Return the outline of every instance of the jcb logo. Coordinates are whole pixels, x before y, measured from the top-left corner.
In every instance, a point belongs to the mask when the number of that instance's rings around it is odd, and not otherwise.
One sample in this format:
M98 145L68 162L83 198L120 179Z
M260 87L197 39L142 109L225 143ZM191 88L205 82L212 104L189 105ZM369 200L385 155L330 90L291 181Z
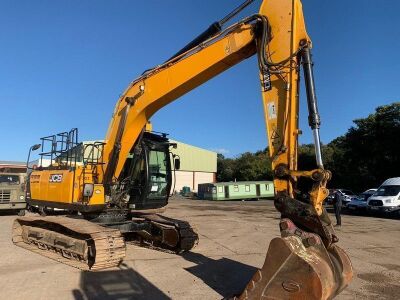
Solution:
M52 174L51 176L50 174L49 182L52 183L58 183L62 182L63 175L61 174Z

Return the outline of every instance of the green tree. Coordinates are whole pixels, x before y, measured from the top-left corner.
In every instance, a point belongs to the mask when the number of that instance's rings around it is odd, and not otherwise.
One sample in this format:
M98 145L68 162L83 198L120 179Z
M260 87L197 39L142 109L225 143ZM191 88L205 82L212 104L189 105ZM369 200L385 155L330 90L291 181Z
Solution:
M377 107L375 112L367 117L354 120L355 126L351 127L346 134L332 141L329 145L334 149L334 153L332 169L335 175L331 183L345 185L359 191L368 188L377 187L387 178L399 176L400 172L399 147L400 125L400 101L392 104Z
M400 101L392 104L377 107L375 112L367 117L354 120L354 126L350 128L346 134L335 139L327 145L322 145L322 152L325 168L332 171L333 177L328 187L353 189L357 193L369 188L377 187L387 178L400 176L400 142ZM271 161L269 157L268 148L254 153L246 152L235 158L226 158L222 155L218 155L218 168L217 177L218 181L249 180L259 180L272 179ZM311 170L316 168L314 145L310 144L300 145L298 151L298 169L303 170Z
M255 154L247 152L239 156L236 160L236 166L234 175L236 179L242 181L263 180L272 179L271 163L268 154L260 151Z
M232 181L233 179L235 167L235 161L234 159L226 158L222 154L218 154L217 157L217 181L219 182Z
M267 151L259 151L255 153L246 152L242 154L238 157L233 159L231 158L225 158L222 154L218 154L217 165L217 181L233 181L235 180L240 181L263 180L268 180L272 179L271 163Z

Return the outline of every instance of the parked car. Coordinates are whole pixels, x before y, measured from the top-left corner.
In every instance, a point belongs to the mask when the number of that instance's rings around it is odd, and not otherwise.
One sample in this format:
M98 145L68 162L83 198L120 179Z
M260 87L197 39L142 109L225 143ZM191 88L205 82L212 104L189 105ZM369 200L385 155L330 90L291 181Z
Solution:
M400 216L400 176L395 178L391 178L386 180L378 189L374 195L369 198L367 202L367 207L368 211L373 212L394 213L398 213Z
M324 203L324 204L331 205L333 204L334 197L335 191L334 189L329 189L329 194Z
M348 210L352 212L365 212L367 208L367 200L378 190L376 189L369 189L365 191L357 197L352 199L347 205Z
M330 193L328 197L327 196L326 204L333 204L334 198L335 193L338 192L340 195L342 199L342 205L343 207L347 207L347 204L354 198L356 198L356 194L349 190L345 189L329 189Z

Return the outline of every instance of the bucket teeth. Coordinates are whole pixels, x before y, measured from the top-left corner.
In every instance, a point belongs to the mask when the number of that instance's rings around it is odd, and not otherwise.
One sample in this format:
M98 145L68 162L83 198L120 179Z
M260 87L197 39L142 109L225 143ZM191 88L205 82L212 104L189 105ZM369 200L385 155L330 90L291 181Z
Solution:
M242 293L237 299L324 299L331 299L342 291L352 279L353 272L351 263L349 258L346 254L340 247L333 245L326 249L320 237L316 234L308 233L296 228L295 234L273 239L270 244L263 267L257 271Z

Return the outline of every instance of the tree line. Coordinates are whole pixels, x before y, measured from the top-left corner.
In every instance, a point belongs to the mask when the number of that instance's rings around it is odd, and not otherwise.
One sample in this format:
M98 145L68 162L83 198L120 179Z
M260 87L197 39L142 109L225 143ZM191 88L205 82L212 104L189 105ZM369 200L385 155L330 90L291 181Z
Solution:
M322 146L322 151L325 168L332 171L333 176L327 187L351 189L356 192L361 192L370 188L376 188L386 179L392 177L400 177L400 101L391 104L377 107L374 113L364 118L354 120L354 125L343 135ZM273 176L268 148L254 153L248 152L244 153L235 158L226 158L222 154L218 154L217 178L218 182L227 181L271 180ZM299 145L298 168L302 170L310 170L316 168L314 146L310 144Z

